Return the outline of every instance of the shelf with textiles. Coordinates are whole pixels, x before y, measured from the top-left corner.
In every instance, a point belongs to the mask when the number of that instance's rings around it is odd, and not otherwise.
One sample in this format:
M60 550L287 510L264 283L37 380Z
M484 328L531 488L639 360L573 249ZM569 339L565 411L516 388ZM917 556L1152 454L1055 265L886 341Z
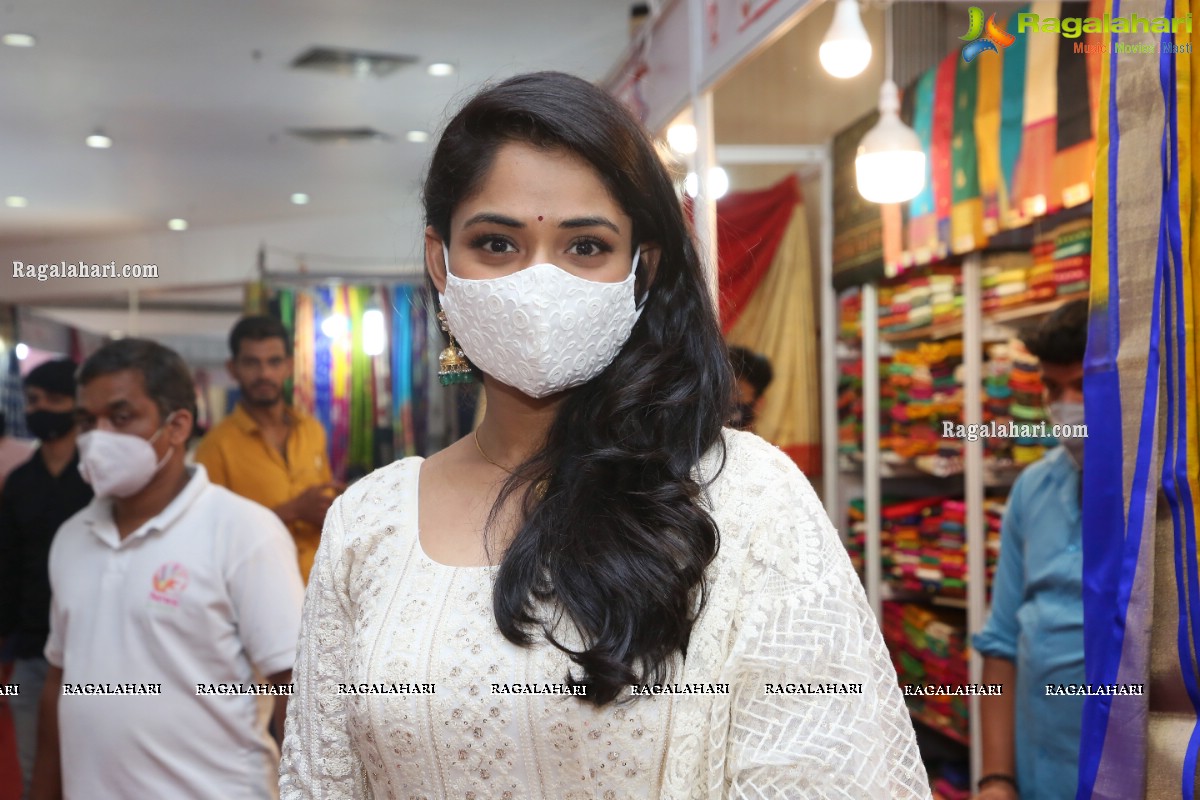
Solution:
M1011 336L1011 331L1000 326L1003 323L1032 320L1050 313L1061 304L1079 299L1088 299L1088 291L1081 291L1055 297L1050 300L1044 300L1002 309L983 311L984 327L982 333L984 341L997 341ZM963 335L963 321L959 320L927 325L903 331L881 333L880 340L892 344L929 340L933 341Z
M940 721L927 711L908 705L909 713L913 720L965 747L970 747L970 741L968 737Z
M952 686L979 681L978 666L972 666L968 634L981 626L990 600L992 575L999 555L1000 524L1007 492L1024 467L1055 443L1038 439L981 438L970 442L959 425L1043 421L1037 364L1016 338L1017 332L1063 303L1087 295L1079 291L1034 295L1026 272L997 268L975 254L962 267L962 277L938 278L942 291L928 324L888 333L882 324L888 315L898 320L896 306L883 306L897 297L879 285L874 319L864 312L862 352L877 355L876 426L852 418L870 405L857 396L866 390L862 360L839 363L840 466L846 471L867 475L864 450L875 455L871 477L886 496L879 499L878 567L874 572L874 592L884 607L885 640L903 683L914 681ZM971 738L970 697L906 697L914 721L970 748ZM916 617L934 613L956 643L954 670L945 672L945 658L921 652L922 636L887 619L889 613ZM866 556L864 502L848 512L852 521L851 558L863 574L872 574ZM994 291L998 278L1024 274L1022 303L997 301L1014 295ZM967 541L978 541L984 556L972 557ZM944 436L944 423L955 425L955 435ZM908 299L900 291L900 313ZM983 524L970 522L974 512ZM947 312L961 315L947 320Z
M985 342L1001 339L1010 332L1004 324L1036 318L1073 299L1086 298L1090 271L1091 232L1090 203L1039 219L1019 231L1006 231L1007 247L987 249L976 254L980 268L982 335ZM957 258L908 268L894 268L878 287L880 340L890 344L927 340L937 341L963 334L964 323L961 261Z
M920 456L911 461L903 458L890 451L883 451L880 467L880 477L885 480L959 479L965 474L965 465L961 456L950 457L942 456ZM1023 465L1014 463L1011 459L997 458L986 458L984 462L984 484L986 488L1009 488L1023 469ZM858 474L862 472L863 454L859 451L844 451L839 454L839 470L848 474Z
M880 593L883 600L934 602L958 608L967 599L967 570L970 553L966 538L967 507L960 495L935 495L916 497L897 497L888 495L882 499L880 547L881 573ZM985 584L985 596L990 597L991 585L999 555L1001 519L1006 500L1005 493L995 493L984 500L985 524L983 577ZM865 500L857 498L849 501L846 509L850 533L847 545L852 563L858 564L863 562L866 527Z
M1085 290L1058 296L1050 300L1044 300L1011 308L988 311L984 311L983 315L986 322L1001 323L1019 321L1029 321L1049 314L1062 304L1076 300L1088 300L1089 292Z
M949 692L934 693L932 687L958 687L967 683L968 659L962 609L939 608L894 601L884 601L882 621L885 641L889 642L889 651L901 685L914 688L905 692L905 702L913 719L963 746L970 746L966 695Z

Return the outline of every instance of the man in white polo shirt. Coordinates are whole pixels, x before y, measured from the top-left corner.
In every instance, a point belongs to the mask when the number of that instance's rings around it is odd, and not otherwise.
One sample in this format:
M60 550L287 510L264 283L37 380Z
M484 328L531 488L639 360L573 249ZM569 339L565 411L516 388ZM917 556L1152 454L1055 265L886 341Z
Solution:
M278 743L267 731L272 712L280 738L299 627L303 591L293 541L275 513L209 482L202 466L186 466L184 456L195 413L195 389L187 366L175 352L149 340L123 339L102 347L80 368L80 470L96 492L96 500L62 525L53 543L49 565L52 591L51 630L44 654L51 665L43 693L33 797L102 800L179 797L224 800L277 798Z

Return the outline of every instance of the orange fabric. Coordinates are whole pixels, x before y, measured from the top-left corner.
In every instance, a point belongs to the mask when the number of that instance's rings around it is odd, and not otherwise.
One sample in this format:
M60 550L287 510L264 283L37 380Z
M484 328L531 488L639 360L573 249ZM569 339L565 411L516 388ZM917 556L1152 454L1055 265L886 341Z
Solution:
M332 480L324 429L316 419L295 408L288 409L292 425L286 444L287 460L262 437L257 424L240 404L204 437L195 454L196 461L205 467L211 481L269 508L276 508L309 488ZM289 526L297 547L301 576L307 582L320 538L320 529L302 521L294 521Z
M792 459L806 476L811 478L820 476L822 467L822 454L820 445L814 444L792 444L790 445L783 445L780 449Z

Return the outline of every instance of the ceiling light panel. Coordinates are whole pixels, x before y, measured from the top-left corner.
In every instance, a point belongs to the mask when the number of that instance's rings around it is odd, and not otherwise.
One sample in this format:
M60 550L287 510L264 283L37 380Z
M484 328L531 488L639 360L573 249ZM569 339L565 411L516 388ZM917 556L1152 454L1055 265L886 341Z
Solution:
M288 128L288 134L317 144L340 144L369 141L391 141L392 137L385 133L370 127L331 127L327 128Z
M36 43L36 38L30 34L20 33L7 33L0 37L0 43L13 47L33 47Z
M418 57L410 55L374 52L344 48L324 47L313 47L296 57L290 65L293 69L313 70L351 77L362 77L373 76L379 78L387 76L401 68L419 62Z

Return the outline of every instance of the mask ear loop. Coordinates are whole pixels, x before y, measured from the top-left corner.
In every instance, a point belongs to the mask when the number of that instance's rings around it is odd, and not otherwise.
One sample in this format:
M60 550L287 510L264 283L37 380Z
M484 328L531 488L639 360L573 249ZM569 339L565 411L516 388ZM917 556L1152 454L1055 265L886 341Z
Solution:
M176 412L170 412L160 427L146 442L152 444L170 423ZM172 455L174 450L174 445L171 445L168 450L161 460L156 463L155 474L162 468Z
M631 267L631 276L635 276L640 262L641 248L637 246ZM635 303L635 311L640 313L648 299L649 293L649 286L647 286L645 293L640 303ZM635 279L635 288L636 286L636 276Z

